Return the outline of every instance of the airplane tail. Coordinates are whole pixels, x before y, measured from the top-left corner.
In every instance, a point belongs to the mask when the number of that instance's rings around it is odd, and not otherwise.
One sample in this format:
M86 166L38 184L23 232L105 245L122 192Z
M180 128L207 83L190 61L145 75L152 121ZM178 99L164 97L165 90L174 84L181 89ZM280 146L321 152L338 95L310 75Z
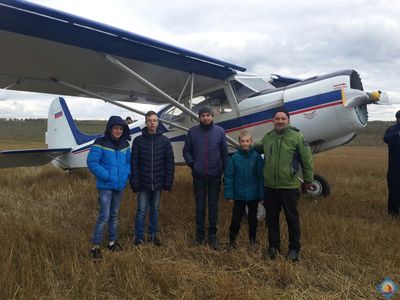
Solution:
M48 146L48 148L65 148L67 147L72 148L75 146L85 143L98 137L84 134L77 128L70 112L65 101L62 97L58 97L53 100L51 104L49 109L47 126L46 139L46 143Z

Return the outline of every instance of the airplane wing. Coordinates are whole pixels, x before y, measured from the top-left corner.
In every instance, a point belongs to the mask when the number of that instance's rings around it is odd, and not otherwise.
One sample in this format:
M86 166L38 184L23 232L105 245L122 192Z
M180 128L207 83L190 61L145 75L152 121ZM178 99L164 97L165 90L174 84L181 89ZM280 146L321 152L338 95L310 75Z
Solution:
M10 150L0 151L0 169L3 168L26 167L44 165L48 163L60 155L69 152L72 148L58 148L56 149L38 149L16 150Z
M73 90L57 83L57 81L63 81L115 100L164 103L163 99L158 99L154 92L142 83L118 69L105 59L104 54L112 56L175 99L178 98L190 74L195 74L194 91L204 89L240 71L245 71L245 68L226 62L106 25L25 1L13 0L0 0L0 37L1 45L0 68L0 87L23 91L28 91L63 95L82 96L79 91ZM188 88L182 96L188 96L190 92Z

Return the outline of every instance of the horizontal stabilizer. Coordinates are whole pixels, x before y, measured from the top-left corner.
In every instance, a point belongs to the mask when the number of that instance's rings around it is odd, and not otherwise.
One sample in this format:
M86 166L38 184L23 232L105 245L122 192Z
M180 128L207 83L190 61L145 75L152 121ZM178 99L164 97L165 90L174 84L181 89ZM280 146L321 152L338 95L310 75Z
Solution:
M60 148L48 149L34 149L14 150L10 150L0 151L0 169L3 168L25 167L45 165L60 155L69 152L72 148Z

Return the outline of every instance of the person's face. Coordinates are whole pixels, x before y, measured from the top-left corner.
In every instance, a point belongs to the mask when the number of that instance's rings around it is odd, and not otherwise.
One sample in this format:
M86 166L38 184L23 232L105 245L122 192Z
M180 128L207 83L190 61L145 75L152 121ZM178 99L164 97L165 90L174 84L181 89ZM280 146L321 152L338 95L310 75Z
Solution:
M157 115L151 115L146 118L146 123L149 134L150 132L151 134L156 132L158 124L158 119Z
M249 136L241 136L239 140L240 147L244 150L246 150L250 149L251 146L253 142L251 137Z
M111 136L116 140L117 140L122 136L123 132L123 126L119 125L114 125L111 130Z
M200 122L204 125L210 125L212 123L213 119L213 118L212 114L208 113L204 113L200 115Z
M273 123L275 130L279 133L281 133L289 124L289 119L287 115L283 112L279 112L277 113L276 113L273 119Z

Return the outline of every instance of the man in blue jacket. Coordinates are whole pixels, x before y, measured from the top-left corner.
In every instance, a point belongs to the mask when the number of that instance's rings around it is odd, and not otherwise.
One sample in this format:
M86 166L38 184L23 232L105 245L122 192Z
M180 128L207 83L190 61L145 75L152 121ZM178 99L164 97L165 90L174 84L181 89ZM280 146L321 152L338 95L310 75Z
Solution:
M87 163L89 170L96 176L96 186L99 192L99 214L93 234L92 240L93 246L91 250L91 255L92 259L97 260L101 259L100 245L102 240L104 226L108 222L109 239L108 250L115 251L123 250L117 241L118 235L118 210L123 191L130 173L130 161L131 155L128 140L130 140L130 133L129 128L123 119L118 116L111 116L108 121L104 136L95 140L91 148L87 158Z
M399 182L400 174L400 111L398 111L395 116L396 118L396 124L390 127L386 130L383 138L384 142L388 144L388 170L387 174L388 194L388 211L389 215L394 216L399 216L400 196L400 186Z
M147 209L149 206L149 225L148 230L150 242L157 246L161 246L161 242L157 236L158 230L158 220L161 190L170 191L172 187L174 175L174 156L170 140L164 136L158 127L158 119L157 114L153 111L148 111L145 116L146 126L142 130L142 135L136 137L132 143L131 176L130 181L133 192L137 192L137 209L135 223L135 234L134 245L138 246L143 244L144 240L144 236L145 218Z
M221 177L226 164L228 151L225 133L222 127L213 124L213 114L211 106L202 106L199 111L200 124L191 128L188 132L183 149L183 155L187 165L191 168L192 172L196 206L196 244L202 244L205 237L205 213L207 197L208 194L208 218L209 224L208 237L210 245L216 250L219 246L217 236L218 204L221 182Z

